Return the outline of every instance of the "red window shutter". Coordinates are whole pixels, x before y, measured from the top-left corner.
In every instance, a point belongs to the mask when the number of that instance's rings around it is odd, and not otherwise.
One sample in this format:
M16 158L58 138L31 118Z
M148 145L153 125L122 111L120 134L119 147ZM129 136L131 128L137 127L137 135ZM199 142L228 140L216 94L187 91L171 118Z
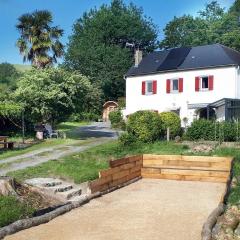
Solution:
M171 84L170 79L167 79L166 84L166 93L170 93L170 86Z
M145 92L146 84L144 80L142 83L142 95L145 95Z
M195 91L199 91L200 87L200 77L195 77Z
M153 94L156 94L157 92L157 81L155 79L153 82Z
M213 90L213 82L214 78L211 74L211 76L209 76L209 90Z
M179 92L183 92L183 78L179 78Z

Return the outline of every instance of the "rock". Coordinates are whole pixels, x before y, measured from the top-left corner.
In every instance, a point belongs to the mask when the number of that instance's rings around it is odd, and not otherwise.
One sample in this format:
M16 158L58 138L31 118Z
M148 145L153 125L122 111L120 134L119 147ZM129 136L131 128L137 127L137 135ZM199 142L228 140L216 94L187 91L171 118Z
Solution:
M234 232L234 240L240 240L240 224L238 224L238 225Z
M232 229L233 231L236 228L239 222L238 218L237 217L234 213L234 212L231 211L231 209L228 209L224 215L223 218L223 225L224 225Z
M4 176L1 176L0 179L0 196L3 195L3 196L7 196L12 195L17 196L17 193L16 193L14 185L15 185L14 182L13 178L8 177Z

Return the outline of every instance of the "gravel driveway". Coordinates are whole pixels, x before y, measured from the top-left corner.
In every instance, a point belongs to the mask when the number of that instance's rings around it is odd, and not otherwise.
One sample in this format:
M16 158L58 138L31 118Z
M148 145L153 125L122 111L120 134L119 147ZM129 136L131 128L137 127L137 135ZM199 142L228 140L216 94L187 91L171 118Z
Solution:
M53 220L48 223L22 231L6 238L8 240L23 240L27 239L36 240L107 240L188 240L200 240L202 226L210 213L216 208L225 189L225 184L217 183L182 181L161 180L153 179L144 179L125 187L96 199L85 205Z
M9 172L18 170L23 169L29 167L35 166L48 161L61 158L61 157L83 151L89 148L105 143L110 140L116 139L118 135L116 131L112 130L109 123L101 122L97 122L89 125L83 126L75 129L74 133L78 140L81 140L73 143L75 144L61 144L56 146L43 148L24 154L18 156L12 157L7 158L0 161L0 175L4 175ZM90 141L81 146L82 143L85 143L82 140L88 140ZM4 163L6 167L1 167ZM80 146L77 145L77 142L79 142Z

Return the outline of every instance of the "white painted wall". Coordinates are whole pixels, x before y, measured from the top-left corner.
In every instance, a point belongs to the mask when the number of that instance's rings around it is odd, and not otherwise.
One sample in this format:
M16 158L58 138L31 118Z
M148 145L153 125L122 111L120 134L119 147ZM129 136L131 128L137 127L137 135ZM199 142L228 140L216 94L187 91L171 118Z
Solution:
M236 67L231 66L231 67L214 68L206 69L183 71L163 73L158 74L133 77L128 77L126 80L126 109L123 114L127 115L139 110L158 110L159 112L172 110L175 109L180 108L180 115L181 119L185 117L189 118L189 124L193 120L195 113L195 109L188 109L188 104L211 103L224 98L240 98L240 74ZM195 76L212 75L214 76L214 88L212 91L198 92L195 91ZM183 93L166 93L166 79L183 78ZM151 95L142 95L142 81L146 81L149 80L157 80L157 94Z

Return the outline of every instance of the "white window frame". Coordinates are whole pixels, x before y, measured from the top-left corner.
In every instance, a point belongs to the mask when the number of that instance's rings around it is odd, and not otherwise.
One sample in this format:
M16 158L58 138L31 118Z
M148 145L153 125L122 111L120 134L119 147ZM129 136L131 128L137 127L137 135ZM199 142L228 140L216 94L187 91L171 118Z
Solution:
M201 85L199 87L200 91L209 91L209 75L204 75L199 77L200 79L199 84ZM203 88L202 86L202 82L203 78L208 78L208 88Z
M145 80L145 94L148 95L153 95L153 82L155 81L151 80L147 80L146 82ZM150 84L152 84L152 91L148 91L148 84L152 83Z
M179 78L174 78L170 79L170 92L173 93L179 93ZM177 90L173 90L173 81L174 81L177 80L178 84L178 89Z

